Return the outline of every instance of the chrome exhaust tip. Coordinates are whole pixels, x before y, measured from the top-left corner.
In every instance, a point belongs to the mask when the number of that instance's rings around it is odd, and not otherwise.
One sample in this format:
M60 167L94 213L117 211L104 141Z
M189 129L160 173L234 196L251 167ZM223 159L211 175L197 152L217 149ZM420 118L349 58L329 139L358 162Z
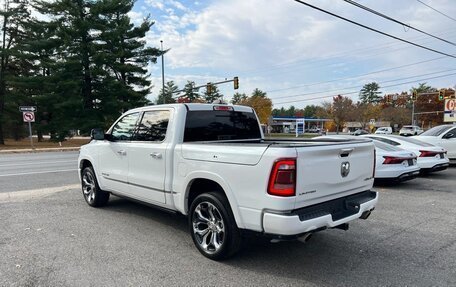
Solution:
M362 219L366 220L371 214L371 210L369 210L364 212L363 212L361 216L360 215L360 219Z
M311 238L312 237L312 233L308 232L310 233L306 233L298 238L299 241L304 243L308 242Z

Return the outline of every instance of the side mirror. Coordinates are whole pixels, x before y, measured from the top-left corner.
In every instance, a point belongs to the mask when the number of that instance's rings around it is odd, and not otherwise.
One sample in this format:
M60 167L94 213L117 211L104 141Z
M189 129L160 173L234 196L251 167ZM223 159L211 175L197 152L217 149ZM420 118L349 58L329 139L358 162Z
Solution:
M91 139L96 140L104 140L105 138L104 130L100 128L94 128L96 129L92 129L90 135Z
M448 133L444 135L443 138L446 139L453 138L454 136L454 134L452 133Z

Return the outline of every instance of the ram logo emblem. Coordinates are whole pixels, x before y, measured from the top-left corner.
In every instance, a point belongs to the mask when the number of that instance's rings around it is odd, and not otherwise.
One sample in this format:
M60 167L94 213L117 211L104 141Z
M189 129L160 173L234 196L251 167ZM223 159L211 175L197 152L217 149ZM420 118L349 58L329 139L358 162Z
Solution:
M341 176L344 177L348 176L348 175L350 171L350 163L348 162L343 162L341 165Z

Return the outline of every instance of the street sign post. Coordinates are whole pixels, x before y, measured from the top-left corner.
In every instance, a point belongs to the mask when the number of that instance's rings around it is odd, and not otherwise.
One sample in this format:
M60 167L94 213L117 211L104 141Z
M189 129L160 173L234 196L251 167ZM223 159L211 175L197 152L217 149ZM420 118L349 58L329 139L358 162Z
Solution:
M456 107L456 99L445 99L444 112L444 122L456 122L456 111L455 113Z
M20 108L19 106L19 110L23 112L23 121L28 123L29 130L30 142L32 149L34 148L32 134L31 122L35 122L35 116L34 111L38 110L37 109L36 107L25 106L21 106Z

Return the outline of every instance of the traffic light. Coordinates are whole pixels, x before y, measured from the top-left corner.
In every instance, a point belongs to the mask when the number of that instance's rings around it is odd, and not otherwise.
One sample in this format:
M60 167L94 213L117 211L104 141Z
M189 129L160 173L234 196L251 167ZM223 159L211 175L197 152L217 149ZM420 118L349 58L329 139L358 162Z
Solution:
M207 83L206 87L207 91L207 94L211 94L212 92L212 84L211 83Z
M415 91L413 91L412 96L412 101L416 101L417 97L417 92Z
M234 88L236 91L239 87L239 81L238 77L234 77Z
M445 96L445 91L446 90L443 89L439 90L439 101L440 101L444 100Z

